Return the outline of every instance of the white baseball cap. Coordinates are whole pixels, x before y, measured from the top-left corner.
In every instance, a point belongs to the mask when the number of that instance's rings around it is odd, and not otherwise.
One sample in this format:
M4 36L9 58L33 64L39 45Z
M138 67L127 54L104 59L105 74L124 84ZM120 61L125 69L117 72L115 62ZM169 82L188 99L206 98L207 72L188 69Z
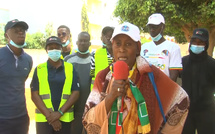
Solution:
M159 25L161 23L165 24L165 21L163 15L159 13L155 13L151 15L148 19L148 23L146 25L152 24L157 25Z
M124 34L127 35L135 41L135 42L140 41L140 32L139 28L135 25L128 22L124 22L124 23L115 27L114 30L111 40L112 41L114 37L120 34Z

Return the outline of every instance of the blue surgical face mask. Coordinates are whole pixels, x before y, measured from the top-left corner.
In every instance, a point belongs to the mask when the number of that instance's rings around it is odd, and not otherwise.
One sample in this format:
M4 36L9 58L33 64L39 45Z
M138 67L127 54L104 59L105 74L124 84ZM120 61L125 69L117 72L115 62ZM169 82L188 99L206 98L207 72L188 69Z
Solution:
M153 37L151 35L151 38L152 40L157 42L158 41L162 38L162 35L159 33L157 36Z
M10 44L15 47L18 48L22 48L26 46L27 45L25 41L23 45L18 45L10 39L9 35L7 34L10 40L9 44Z
M81 54L88 54L89 52L89 48L87 51L83 52L79 51L79 49L77 47L76 51Z
M102 42L102 44L105 48L107 45Z
M70 41L68 39L67 42L64 44L62 44L62 47L65 47L69 45L70 43Z
M48 56L52 61L56 62L60 59L61 55L61 50L54 49L52 50L48 50Z
M152 40L157 42L158 41L162 38L161 32L163 28L163 27L162 25L160 33L156 36L154 37L151 36L151 38Z
M205 46L202 46L191 44L190 49L193 53L198 54L202 53L205 49Z

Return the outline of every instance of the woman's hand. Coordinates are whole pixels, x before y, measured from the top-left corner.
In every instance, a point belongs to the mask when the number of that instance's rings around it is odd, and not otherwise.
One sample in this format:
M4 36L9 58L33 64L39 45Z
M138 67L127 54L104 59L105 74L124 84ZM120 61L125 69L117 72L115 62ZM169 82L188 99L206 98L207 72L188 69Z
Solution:
M114 78L112 85L111 84L110 94L114 99L114 101L117 97L121 96L125 96L126 94L126 93L128 86L127 87L128 80L115 80Z
M54 130L56 131L60 131L60 130L62 127L62 125L60 121L58 120L57 120L52 123L51 124Z
M120 96L125 96L128 88L129 83L128 80L115 80L113 77L113 81L111 85L110 86L110 93L106 96L105 100L105 104L107 113L109 112L111 108L113 103L115 100L116 99Z
M49 124L52 124L54 121L59 120L59 119L61 116L60 112L56 111L52 112L51 112L49 116L46 118Z

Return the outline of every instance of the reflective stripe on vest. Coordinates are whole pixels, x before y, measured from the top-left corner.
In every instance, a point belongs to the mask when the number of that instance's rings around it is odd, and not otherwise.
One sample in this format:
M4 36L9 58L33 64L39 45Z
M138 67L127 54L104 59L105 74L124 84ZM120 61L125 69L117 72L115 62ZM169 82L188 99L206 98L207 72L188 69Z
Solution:
M98 73L100 71L106 68L106 66L107 68L109 64L108 63L107 52L106 48L102 48L104 47L97 49L95 53L95 74L93 78L92 77L91 88L92 91L94 81L96 76Z
M39 82L39 94L47 108L51 111L54 111L54 109L52 105L51 98L50 89L48 81L48 75L47 62L40 64L37 68L37 74ZM64 61L65 79L66 77L64 84L59 109L63 106L71 94L71 89L73 78L73 65L69 63L65 62ZM70 122L74 119L73 106L66 112L64 114L60 119L61 121L66 122ZM36 122L47 122L46 118L37 108L36 111L35 118L36 116Z

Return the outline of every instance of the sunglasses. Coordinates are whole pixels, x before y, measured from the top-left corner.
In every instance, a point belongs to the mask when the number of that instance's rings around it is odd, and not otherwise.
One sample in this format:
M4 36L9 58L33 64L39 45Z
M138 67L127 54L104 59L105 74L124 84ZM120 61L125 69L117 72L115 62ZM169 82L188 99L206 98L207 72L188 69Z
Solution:
M67 34L66 32L61 32L63 33L58 33L58 37L61 37L61 34L64 38Z

